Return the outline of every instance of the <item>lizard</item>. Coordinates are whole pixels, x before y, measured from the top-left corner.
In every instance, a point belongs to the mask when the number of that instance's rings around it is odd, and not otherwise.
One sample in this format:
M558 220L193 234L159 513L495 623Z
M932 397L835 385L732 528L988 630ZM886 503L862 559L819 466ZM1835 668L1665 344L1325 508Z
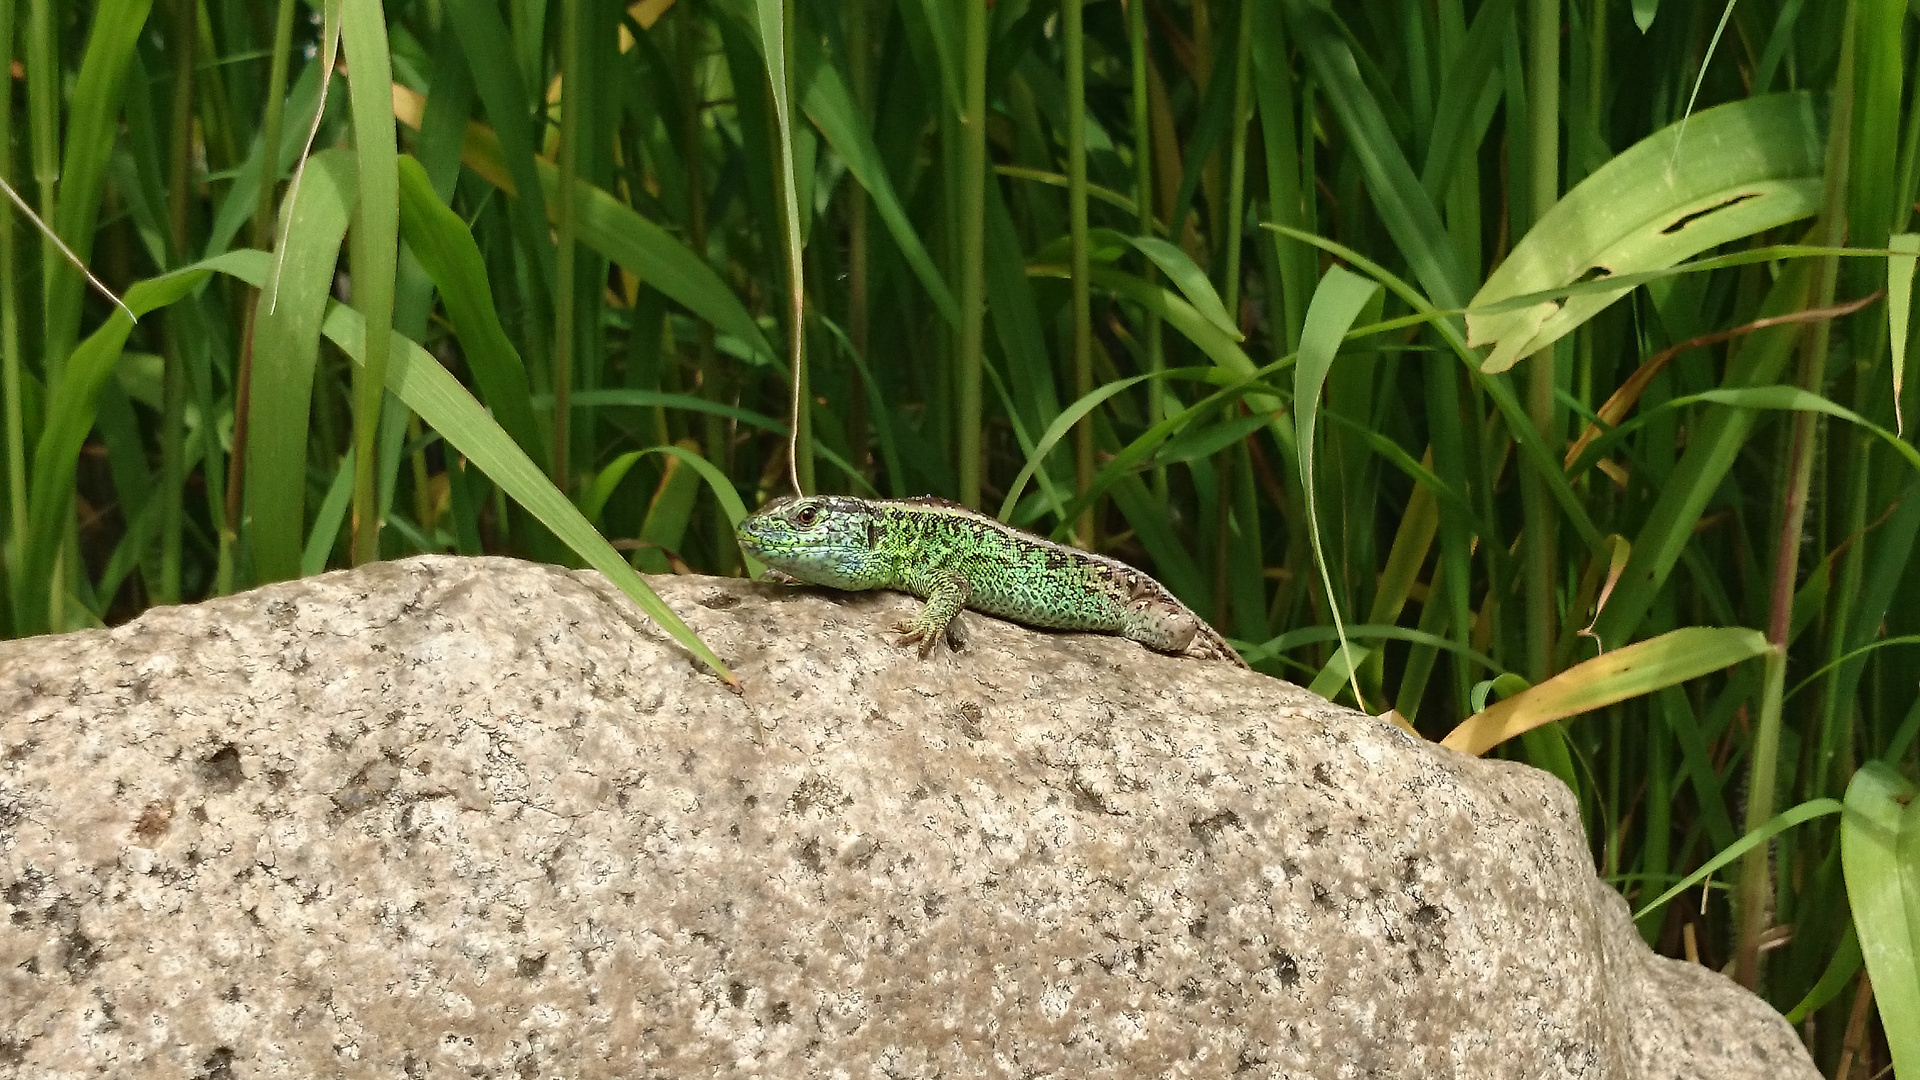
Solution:
M1155 579L1116 559L1055 543L937 497L881 500L825 495L776 498L740 523L736 531L742 549L788 581L847 590L894 589L926 600L916 618L893 626L925 659L942 636L956 652L964 645L957 619L965 608L1035 627L1119 635L1166 653L1227 660L1243 668L1248 666L1224 638Z

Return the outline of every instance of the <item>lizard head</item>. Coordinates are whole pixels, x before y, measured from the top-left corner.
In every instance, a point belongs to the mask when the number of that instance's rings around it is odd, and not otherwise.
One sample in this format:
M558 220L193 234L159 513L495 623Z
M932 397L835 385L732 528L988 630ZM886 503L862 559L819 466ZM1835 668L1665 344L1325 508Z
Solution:
M740 523L737 532L740 546L750 555L773 568L805 582L852 590L881 587L891 576L886 556L880 549L882 525L878 508L860 499L838 496L808 496L776 499Z

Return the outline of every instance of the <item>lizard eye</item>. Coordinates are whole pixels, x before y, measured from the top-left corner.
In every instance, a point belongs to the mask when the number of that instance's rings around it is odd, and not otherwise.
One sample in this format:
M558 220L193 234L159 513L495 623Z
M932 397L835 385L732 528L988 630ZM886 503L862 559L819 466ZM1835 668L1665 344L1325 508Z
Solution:
M796 515L797 523L803 527L811 527L818 521L818 507L809 505L800 509Z

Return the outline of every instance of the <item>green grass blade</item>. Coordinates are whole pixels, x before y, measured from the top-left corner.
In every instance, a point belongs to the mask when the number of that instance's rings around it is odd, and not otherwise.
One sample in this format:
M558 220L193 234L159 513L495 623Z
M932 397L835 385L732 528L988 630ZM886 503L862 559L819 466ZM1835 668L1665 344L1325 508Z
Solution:
M1749 851L1773 838L1783 831L1817 818L1841 812L1843 807L1839 800L1819 799L1800 804L1780 813L1762 826L1747 833L1735 844L1721 852L1655 899L1634 912L1633 917L1636 921L1664 905L1678 895L1708 879L1711 875L1736 861Z
M341 458L332 480L316 511L313 525L306 539L300 562L300 576L312 576L323 572L344 524L352 495L352 480L354 472L353 451L351 445Z
M1469 280L1437 211L1399 147L1375 96L1361 77L1352 50L1326 13L1316 9L1306 0L1287 0L1288 21L1361 165L1369 192L1387 229L1428 294L1440 308L1457 308L1468 294Z
M65 588L64 580L56 580L54 569L71 516L71 506L77 481L77 461L83 444L94 423L100 393L114 373L134 320L118 309L70 357L63 377L50 393L44 426L34 449L28 518L29 531L26 551L19 556L14 596L16 633L31 634L55 629L48 624L50 589ZM123 297L126 306L139 316L166 306L187 295L209 275L205 268L190 267L135 284Z
M1676 150L1682 125L1676 124L1637 143L1592 174L1545 213L1474 296L1470 307L1483 307L1523 294L1572 284L1592 275L1629 274L1670 266L1701 251L1811 215L1820 209L1824 145L1811 94L1782 94L1736 101L1701 113L1685 123L1685 143ZM1554 342L1625 294L1624 289L1495 314L1468 316L1469 344L1494 346L1482 369L1494 373Z
M844 81L811 38L803 36L796 44L803 109L870 198L908 264L944 319L952 326L960 325L960 313L958 304L920 238L920 234L900 201L878 150Z
M107 165L114 149L130 61L151 9L151 0L103 0L95 9L84 56L76 79L64 137L64 152L59 175L57 208L50 225L83 264L91 258ZM83 289L81 270L59 257L46 260L45 350L51 382L57 382L59 369L78 337Z
M1903 1074L1920 1067L1920 796L1915 784L1886 763L1870 762L1856 773L1847 790L1841 832L1844 870L1854 922L1896 1073Z
M424 168L408 155L399 160L400 226L409 248L436 286L484 402L490 407L503 427L535 461L547 460L548 451L532 410L527 370L502 325L492 300L493 287L487 276L484 259L466 224L435 193Z
M1307 523L1318 569L1345 658L1343 666L1358 708L1367 708L1356 678L1359 659L1350 654L1340 609L1341 597L1333 582L1332 570L1322 546L1320 524L1316 510L1314 462L1315 453L1314 432L1320 407L1320 393L1347 331L1365 308L1376 301L1381 286L1336 264L1328 270L1309 305L1302 332L1300 353L1296 365L1293 403L1298 451L1298 469L1305 494Z
M349 245L353 303L366 321L366 362L354 373L353 418L356 471L353 507L353 554L356 565L379 558L379 520L374 447L385 390L385 368L392 338L398 243L398 193L396 127L391 102L392 71L382 0L344 0L341 43L349 66L350 99L360 194Z
M264 583L300 576L305 517L306 469L311 405L321 323L358 189L357 164L349 151L336 148L316 154L306 162L301 185L287 208L274 290L261 292L256 304L253 380L249 400L248 445L235 451L245 453L255 579Z

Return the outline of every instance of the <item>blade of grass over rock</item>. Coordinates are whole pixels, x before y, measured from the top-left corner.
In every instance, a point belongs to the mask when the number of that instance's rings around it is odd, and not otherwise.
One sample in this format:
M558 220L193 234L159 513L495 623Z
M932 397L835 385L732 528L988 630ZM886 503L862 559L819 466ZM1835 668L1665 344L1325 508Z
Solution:
M388 370L389 389L594 569L603 573L663 629L732 686L739 683L722 662L656 595L471 395L430 354L405 338L393 338ZM217 270L259 287L268 274L268 256L258 251L231 252L161 280L171 281L183 275ZM364 324L355 310L333 302L322 325L322 333L356 361L364 344Z
M1375 300L1381 286L1337 265L1328 269L1308 308L1296 367L1293 404L1297 437L1299 473L1306 498L1306 517L1317 565L1340 644L1341 655L1348 657L1342 666L1354 694L1356 707L1367 708L1357 680L1358 659L1351 656L1340 610L1341 596L1334 586L1332 570L1323 547L1315 497L1314 432L1320 407L1320 393L1345 335L1361 312Z

